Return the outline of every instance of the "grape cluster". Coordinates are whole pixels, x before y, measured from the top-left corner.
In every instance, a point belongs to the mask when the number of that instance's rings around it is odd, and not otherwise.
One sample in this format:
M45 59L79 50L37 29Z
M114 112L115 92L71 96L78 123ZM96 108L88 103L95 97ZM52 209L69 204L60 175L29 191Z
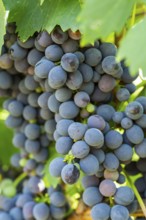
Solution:
M11 198L6 197L1 195L0 198L0 219L11 220L21 220L30 219L43 220L62 219L65 217L66 213L69 208L69 205L60 185L59 185L55 188L51 187L47 189L45 187L45 183L40 178L36 176L33 176L23 182L23 189L20 193L15 196ZM3 189L10 184L11 186L12 182L9 180L4 180L1 185ZM43 200L40 198L44 194Z
M25 43L20 40L15 32L15 24L8 24L0 59L0 88L6 95L11 93L12 97L8 99L4 102L3 107L10 113L6 121L6 125L14 130L13 145L20 150L18 154L13 155L11 159L11 164L15 167L23 171L30 178L22 184L22 194L15 197L12 207L7 210L2 206L2 213L0 213L0 220L6 215L5 220L18 219L11 214L16 212L13 209L22 216L19 220L32 218L38 220L46 220L51 218L49 213L51 213L52 219L63 219L69 208L67 201L62 192L56 190L50 193L50 205L46 202L35 203L36 195L41 192L45 192L46 188L43 182L43 173L45 164L51 156L49 154L49 149L53 147L59 155L50 162L48 171L53 177L60 178L64 184L73 184L82 179L83 195L82 195L84 203L91 208L91 215L93 220L130 220L130 214L137 210L137 202L133 190L129 187L125 185L126 181L126 175L135 175L142 172L143 176L136 180L135 184L142 197L146 196L145 181L146 165L146 142L144 133L146 126L146 97L142 96L128 103L129 98L136 91L136 87L133 81L137 78L138 74L134 77L130 75L129 68L125 65L124 61L117 62L116 57L117 49L114 44L105 42L97 41L92 45L82 48L80 46L80 32L73 32L70 30L65 32L58 26L49 34L46 30L32 36ZM31 199L23 199L28 203L18 206L19 198L26 196L25 192ZM133 161L133 156L135 152L140 159L136 162ZM31 207L28 214L27 210L29 206ZM0 203L4 200L0 197ZM125 106L125 110L123 107L121 103ZM118 107L122 106L122 110Z

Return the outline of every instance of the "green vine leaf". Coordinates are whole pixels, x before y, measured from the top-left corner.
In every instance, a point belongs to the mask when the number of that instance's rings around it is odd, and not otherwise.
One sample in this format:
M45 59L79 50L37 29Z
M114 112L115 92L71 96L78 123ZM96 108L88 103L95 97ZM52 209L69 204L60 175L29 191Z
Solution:
M76 31L79 27L78 22L77 24L76 18L81 10L79 0L52 0L45 0L43 4L42 3L42 8L44 16L44 20L43 29L45 29L49 32L51 32L56 25L60 25L64 32L65 31L68 29L72 29L74 31Z
M3 44L3 37L5 33L5 10L2 0L0 0L0 48Z
M60 25L64 31L70 28L74 31L78 29L78 24L76 20L76 18L80 11L80 4L78 0L69 0L71 1L65 0L46 0L42 1L38 0L33 0L29 1L25 0L18 0L17 2L14 0L14 4L12 5L10 1L11 0L4 0L4 2L7 8L9 7L10 12L9 15L8 21L11 22L16 22L17 26L17 30L18 34L22 41L25 41L37 31L44 30L44 29L48 31L49 32L51 32L56 25ZM10 2L10 7L9 5Z
M121 59L125 58L127 62L127 63L130 67L132 73L135 74L138 70L140 68L142 69L144 77L145 76L146 76L146 36L146 18L143 19L143 20L138 23L131 29L130 29L125 37L121 42L121 43L118 54L118 58Z
M11 8L8 19L9 22L16 22L17 26L17 31L20 38L24 41L28 39L31 36L37 31L40 31L42 22L41 23L42 16L40 4L40 0L32 0L30 1L24 0L20 1L19 1ZM8 4L9 1L5 0L5 1Z
M103 0L105 1L97 0L85 0L82 10L78 18L78 20L80 23L80 29L83 35L82 44L83 45L93 42L98 38L105 38L109 36L112 32L116 32L119 33L122 29L127 21L127 20L131 14L134 5L136 1L137 0L117 0L119 1L111 0Z

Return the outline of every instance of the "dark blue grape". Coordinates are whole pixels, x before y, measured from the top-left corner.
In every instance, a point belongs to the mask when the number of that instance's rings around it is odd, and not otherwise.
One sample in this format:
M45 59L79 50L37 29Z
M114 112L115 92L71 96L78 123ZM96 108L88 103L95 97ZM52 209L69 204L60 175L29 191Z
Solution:
M61 172L63 168L66 164L63 160L64 159L60 157L56 157L58 158L53 159L50 164L49 167L49 171L52 176L59 177L61 176Z
M126 186L122 186L118 188L114 196L114 199L117 204L126 206L127 205L128 205L133 202L134 198L134 193L130 187Z
M34 204L33 211L33 217L37 220L45 220L49 218L50 214L50 209L49 208L45 203L41 202L42 203L39 203L35 205Z
M91 66L95 66L99 64L102 58L102 54L101 54L100 50L99 50L95 48L90 48L86 50L85 53L85 63L86 63Z
M99 129L95 128L89 128L85 133L84 138L87 144L93 147L97 148L101 148L103 146L104 142L104 137L102 133Z
M90 102L90 98L88 94L89 93L87 93L83 91L79 92L77 92L74 97L74 101L77 106L81 108L82 108L86 107L89 102Z
M126 135L129 141L134 144L138 144L142 142L144 138L144 133L142 129L137 125L133 125L132 127L126 130Z
M31 140L27 139L25 142L25 150L29 153L33 153L31 154L37 153L40 149L40 142L37 140Z
M120 102L125 101L127 101L129 99L130 95L129 90L125 88L121 88L119 89L118 89L116 93L116 97Z
M67 101L65 102L60 104L59 110L59 114L62 115L60 116L66 119L72 119L76 117L79 113L79 109L75 104L73 101Z
M74 122L70 124L68 128L68 133L70 137L74 140L78 140L82 139L87 129L87 125L77 122Z
M111 209L111 211L110 216L112 220L128 220L129 218L129 212L127 208L123 206L119 205L114 205Z
M67 53L63 55L61 59L61 65L64 70L68 72L74 72L78 69L79 65L79 61L77 57L77 56L72 53Z
M64 137L60 137L56 140L56 144L55 148L56 146L56 151L61 154L65 155L68 154L68 153L71 149L73 142L71 138L67 136L67 137L62 136Z
M49 97L48 102L48 107L50 111L54 113L58 113L59 112L59 108L61 103L56 99L55 94L53 94Z
M110 216L110 210L111 210L110 206L105 203L100 203L98 204L97 204L94 206L93 207L91 210L91 216L93 220L108 220Z
M66 87L62 87L62 88L57 89L55 93L55 95L56 99L60 102L64 102L69 100L70 98L71 100L72 95L72 91Z
M61 177L63 181L67 184L73 184L78 181L80 174L80 173L77 167L73 164L68 164L64 166L61 172Z
M58 45L54 44L49 46L45 49L45 54L46 58L50 60L56 62L54 61L59 61L61 58L63 54L62 48Z
M146 158L146 137L142 142L136 145L135 146L135 150L138 156L142 158Z
M79 70L81 73L83 78L83 82L86 83L92 80L93 76L93 70L91 66L87 64L83 63L82 62L79 66Z
M86 143L85 141L79 141L75 142L72 146L72 150L71 148L72 154L75 156L73 157L79 158L80 158L80 159L85 157L89 154L90 148Z
M106 124L105 120L103 119L104 118L98 115L93 115L88 118L87 123L90 129L91 128L96 128L100 130L103 130L105 128Z
M61 66L56 66L52 68L49 73L48 78L48 83L50 86L51 87L54 89L57 89L62 87L65 83L67 79L67 73L65 72Z
M66 199L63 193L61 192L55 191L57 192L53 192L50 197L50 200L51 204L57 207L61 207L65 205L66 201Z
M12 101L8 106L8 109L11 115L15 117L18 117L22 115L23 110L24 106L23 106L22 102L15 100L16 101Z
M57 44L62 44L68 39L68 35L67 32L63 32L61 28L58 26L56 27L55 28L51 33L51 37L54 43L55 42Z
M126 116L134 120L136 120L140 118L143 114L143 107L139 102L135 101L134 101L130 103L129 103L126 108L125 110L125 114L128 115Z
M97 159L94 155L90 154L89 155L85 157L82 159L80 159L80 162L79 162L81 170L86 174L88 175L92 175L96 174L99 169L99 163Z
M36 76L42 79L43 79L47 78L49 73L52 68L54 68L55 64L49 60L45 59L43 59L39 60L35 65L35 67L34 71Z
M98 188L96 187L90 187L86 188L83 194L83 200L85 204L91 207L101 202L102 202L103 197L100 192Z
M24 56L25 58L27 54L27 50L26 49L21 47L21 45L20 47L16 41L10 48L9 51L10 51L10 55L13 60L20 60L24 58Z
M108 56L116 56L117 51L117 47L113 44L108 42L105 42L101 44L99 48L102 54L102 55L104 58Z
M70 89L72 90L76 90L80 88L83 82L83 78L81 72L77 70L77 71L74 72L69 74L66 82L66 86Z
M123 141L123 137L122 136L119 132L114 130L111 130L107 132L105 136L105 142L106 146L110 149L116 149L121 145Z
M28 63L33 66L35 66L38 61L41 61L39 60L43 57L43 53L34 48L33 49L29 51L27 58Z
M40 135L40 126L36 124L28 124L27 126L26 124L25 130L25 134L28 139L33 140L37 139Z
M115 112L115 110L111 105L105 104L100 105L97 109L97 114L103 117L106 121L110 121L112 118Z
M100 78L100 79L98 83L99 89L103 92L107 93L111 91L115 88L116 84L116 80L111 76L106 74L104 75Z
M120 161L122 161L122 162L131 160L133 155L133 151L132 147L126 144L122 144L119 148L114 151L115 154Z
M79 46L79 45L78 41L76 41L72 39L69 39L67 40L61 45L64 52L67 53L72 53L78 50Z
M24 204L22 211L23 211L23 215L25 219L29 219L33 218L33 209L36 203L33 201L28 201L28 202Z
M21 208L17 207L15 207L11 209L9 213L12 218L14 218L14 220L23 220L23 216Z
M103 164L106 169L110 171L114 171L118 169L119 165L119 161L117 157L112 153L107 153L105 156L104 164Z

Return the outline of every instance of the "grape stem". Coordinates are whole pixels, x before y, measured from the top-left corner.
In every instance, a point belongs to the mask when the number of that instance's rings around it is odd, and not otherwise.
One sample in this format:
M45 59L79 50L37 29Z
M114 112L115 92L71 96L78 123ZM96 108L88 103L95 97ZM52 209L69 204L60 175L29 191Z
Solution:
M22 180L27 176L27 173L23 173L21 174L16 178L14 182L14 186L17 187Z
M130 27L134 27L133 26L135 22L136 12L136 4L134 4L132 15L130 25Z
M144 216L146 217L146 208L144 203L136 187L131 179L125 170L123 168L123 171L129 184L133 190L136 197L140 206L142 211L143 211Z

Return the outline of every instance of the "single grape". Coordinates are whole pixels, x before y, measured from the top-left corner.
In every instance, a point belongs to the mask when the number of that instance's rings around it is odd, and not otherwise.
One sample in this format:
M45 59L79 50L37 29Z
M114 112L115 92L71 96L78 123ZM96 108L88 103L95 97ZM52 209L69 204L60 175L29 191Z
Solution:
M82 108L86 107L89 102L90 102L90 98L88 94L88 93L81 91L82 92L77 92L74 97L74 101L77 106L81 108Z
M33 209L36 203L33 201L28 201L28 202L24 204L22 211L23 211L23 215L25 219L29 219L33 218Z
M98 204L97 204L94 206L93 207L91 210L91 216L93 220L108 220L110 216L110 210L111 210L110 206L105 203L100 203Z
M54 43L55 42L57 44L62 44L68 39L68 35L67 32L63 32L61 28L58 26L56 27L55 27L53 31L51 33L51 37Z
M36 203L38 204L34 205L33 210L33 217L37 220L45 220L49 218L50 214L50 209L49 208L45 203L41 202L42 203Z
M142 142L136 145L135 146L135 150L138 156L142 158L145 158L146 156L146 137Z
M81 63L79 66L79 70L81 73L83 78L83 82L87 83L88 82L92 80L93 76L93 70L91 66L85 63Z
M0 70L0 88L3 89L10 89L11 88L13 83L13 79L12 79L11 75L8 74L8 72Z
M116 93L116 97L120 102L125 101L127 101L129 99L130 95L129 90L125 88L121 88L119 89L118 89Z
M63 193L61 192L55 191L57 192L52 192L50 198L50 200L51 204L57 207L61 207L65 205L66 201L66 199Z
M48 83L50 86L51 87L54 89L57 89L63 86L65 83L67 79L67 74L63 69L61 66L56 66L52 68L49 73L48 78Z
M103 164L106 169L110 171L114 171L118 169L119 165L119 161L117 157L112 153L106 153L105 157L104 164Z
M78 141L76 142L72 145L72 146L71 150L73 155L75 156L73 157L79 158L80 158L80 159L85 157L89 154L90 148L86 143L85 141Z
M67 136L68 137L66 137L62 136L64 137L59 137L57 138L55 147L57 152L64 155L69 154L67 153L71 150L73 142L71 138Z
M110 121L112 118L115 112L115 110L111 105L105 104L100 105L97 109L97 114L103 117L106 121Z
M131 160L133 155L133 151L132 147L126 144L122 144L119 148L114 151L115 154L120 161L122 161L122 162Z
M144 133L142 129L137 125L133 125L132 127L126 130L126 135L129 141L134 144L139 144L143 141L144 137Z
M80 174L80 173L77 167L73 164L68 164L64 166L61 172L61 177L64 182L64 183L69 184L73 184L78 181Z
M100 50L99 50L95 48L90 48L86 50L85 53L85 63L87 63L89 65L94 67L95 66L99 64L102 58L102 54L101 54Z
M83 78L81 72L77 70L77 71L74 72L69 74L69 75L66 82L66 86L71 90L76 90L80 88L83 82Z
M105 42L101 44L99 48L102 54L102 55L104 58L108 56L116 56L117 51L117 47L113 44L108 42Z
M126 206L127 205L128 205L133 202L134 198L134 194L131 188L127 186L122 186L118 188L114 196L114 199L117 204Z
M55 95L56 99L60 102L64 102L69 100L70 98L71 100L72 95L72 91L66 87L62 87L60 88L55 91Z
M79 113L79 109L75 104L73 101L67 101L65 102L60 104L59 111L59 113L63 118L68 119L72 119L76 117Z
M126 108L125 110L125 114L128 115L126 116L134 120L136 120L140 118L143 114L143 107L139 102L135 101L134 101L130 103L129 103Z
M107 93L111 91L115 88L116 84L116 80L111 76L106 74L104 75L100 78L100 79L98 83L99 89L104 92L108 92Z
M104 137L102 133L99 129L95 128L89 128L85 133L84 138L87 144L93 147L97 148L101 148L103 146L104 142Z
M133 126L133 122L130 118L126 117L124 117L121 121L121 127L125 129L128 129Z
M109 179L106 179L102 181L101 182L99 186L99 190L101 194L105 197L110 197L114 195L115 195L116 191L116 186L113 181Z
M35 67L34 71L36 76L42 79L43 79L47 78L49 73L52 68L54 68L55 64L51 61L46 59L43 59L39 60L35 65Z
M82 139L87 129L87 125L77 122L74 122L70 124L68 128L68 133L70 137L74 140L78 140Z
M83 202L87 205L91 207L101 202L102 202L103 197L100 192L98 188L96 187L88 187L88 189L87 187L83 193Z
M25 128L25 134L28 139L33 140L34 140L40 136L40 126L36 124L28 124Z
M129 218L129 212L127 208L123 206L119 205L114 205L111 209L111 211L110 216L112 220L128 220Z
M87 175L92 175L96 174L99 169L99 163L97 159L94 155L90 154L87 155L87 156L79 160L81 161L79 162L81 170Z
M79 64L79 60L78 60L77 56L72 53L67 53L63 55L61 59L61 65L64 70L68 72L75 72L78 68Z
M63 136L68 136L68 129L70 125L74 122L73 120L65 119L61 119L57 124L56 128L58 133Z
M67 40L61 45L64 52L67 53L72 53L78 50L79 46L79 45L78 41L76 41L72 39L69 39Z
M60 157L56 157L58 158L53 159L50 164L49 167L49 171L52 176L59 177L61 176L61 172L63 168L66 164L63 160L64 159Z
M110 149L116 149L121 145L123 141L123 137L122 136L119 132L114 130L111 130L107 132L105 136L105 142L106 146Z
M54 94L50 95L50 96L48 100L48 107L50 111L54 113L58 113L59 112L59 108L61 103L56 99L55 94Z

